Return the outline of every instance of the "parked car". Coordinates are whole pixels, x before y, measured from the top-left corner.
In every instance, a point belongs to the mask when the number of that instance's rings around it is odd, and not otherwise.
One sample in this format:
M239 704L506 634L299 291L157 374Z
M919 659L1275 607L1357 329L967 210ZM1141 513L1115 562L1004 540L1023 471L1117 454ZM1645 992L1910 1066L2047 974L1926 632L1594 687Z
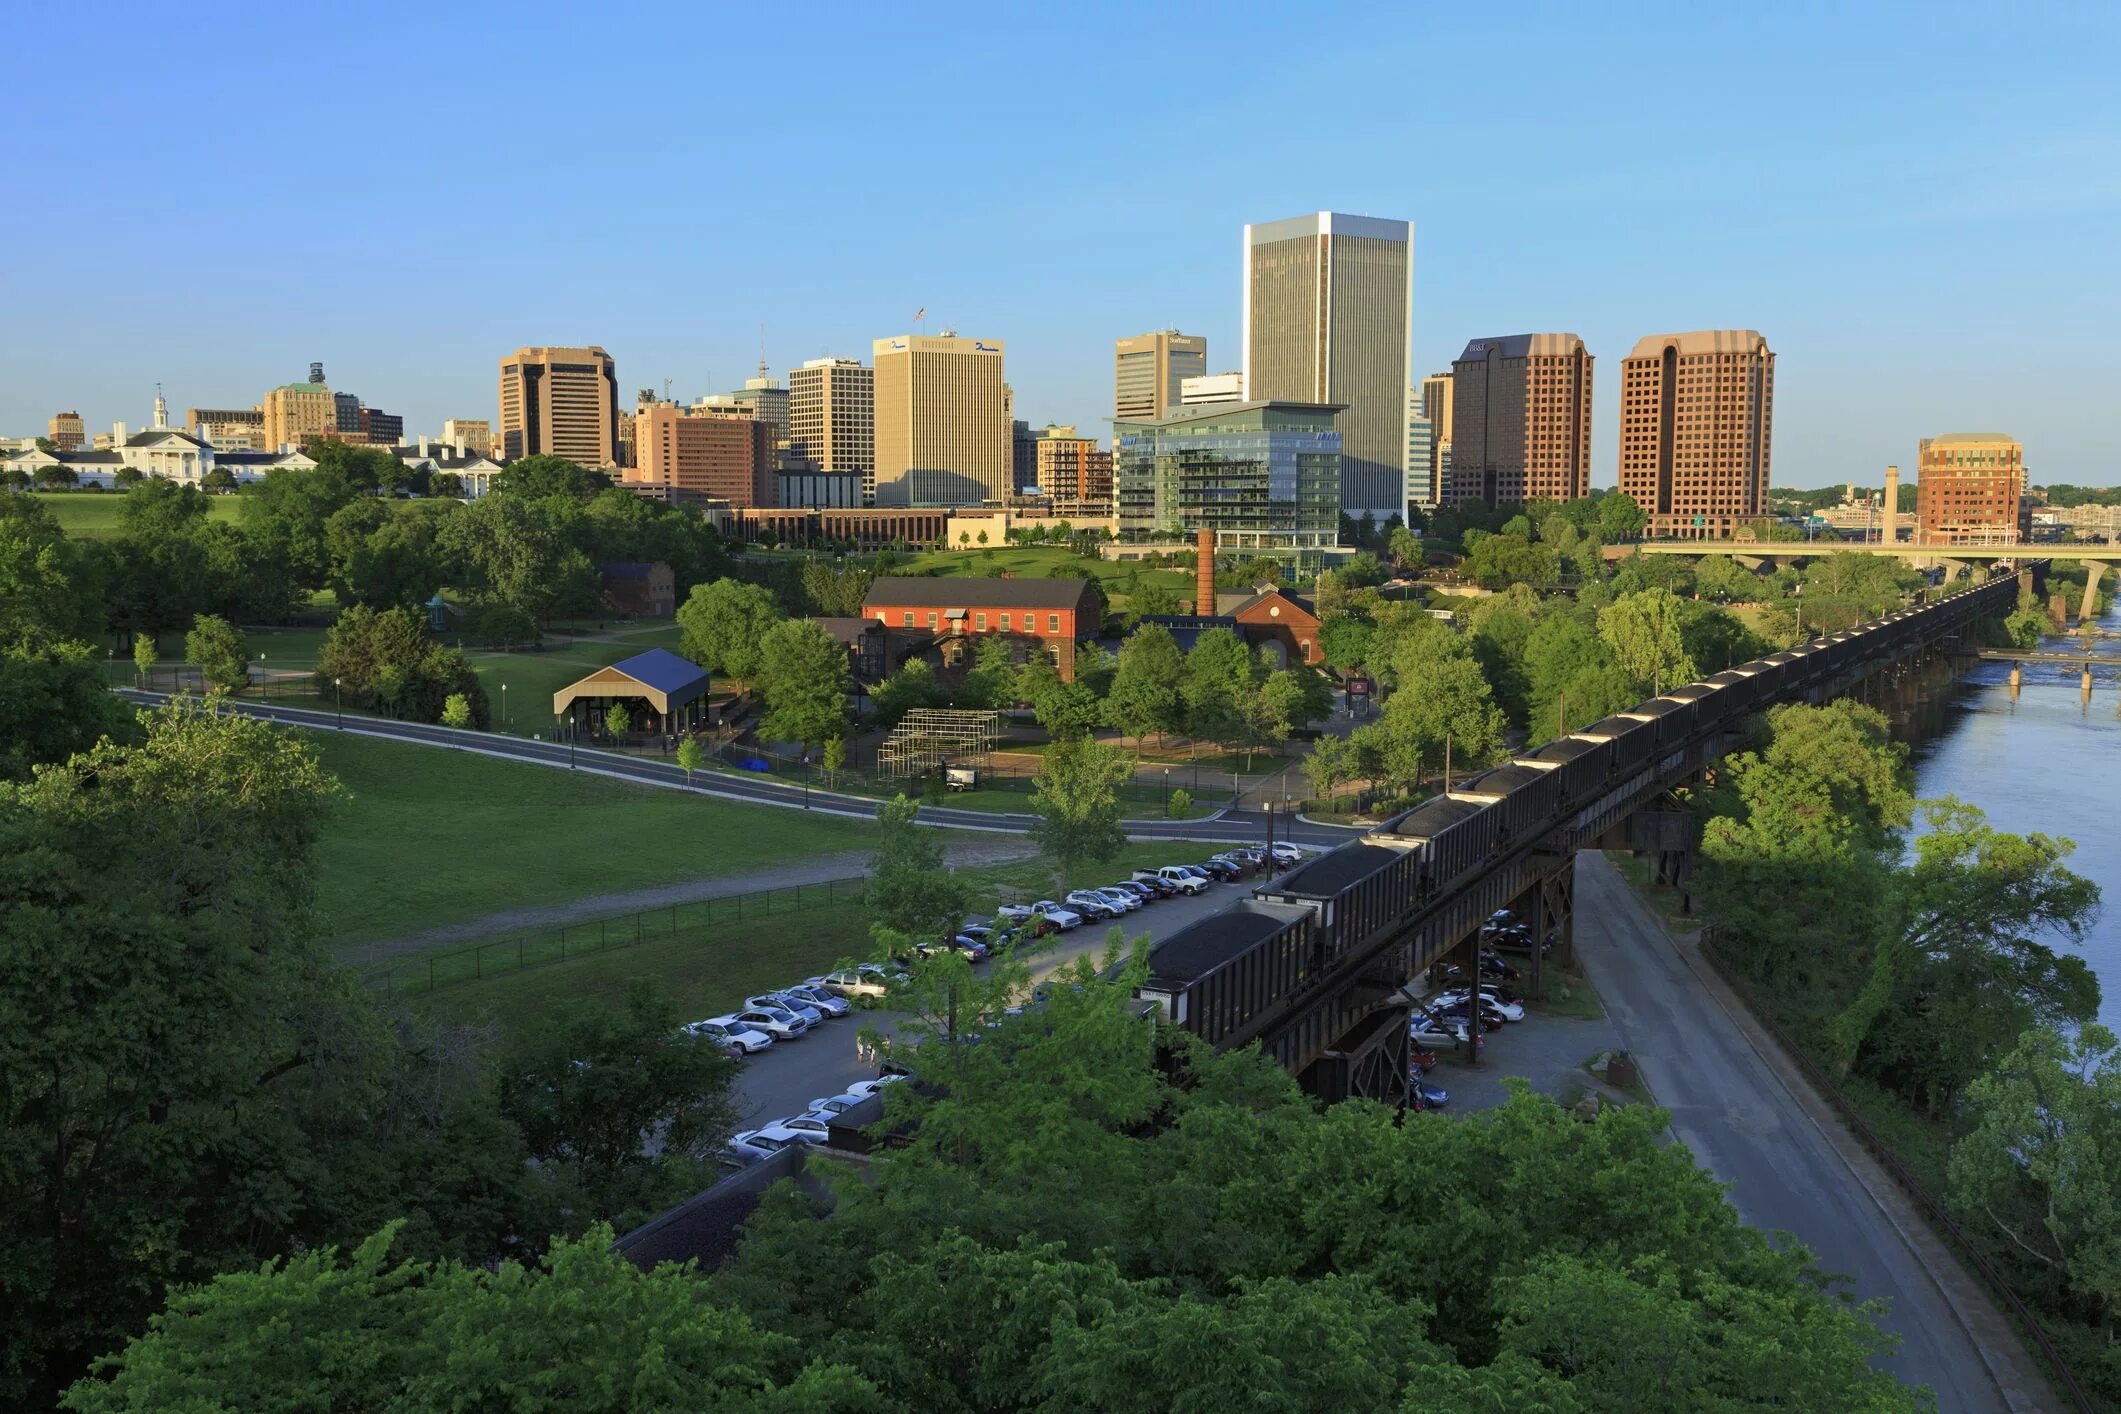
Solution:
M1179 893L1194 895L1204 892L1210 882L1205 875L1193 872L1181 866L1164 866L1157 871L1157 875Z
M1231 858L1224 856L1214 856L1203 862L1200 867L1217 880L1225 880L1234 879L1244 872L1247 866Z
M800 1142L791 1135L776 1136L768 1132L770 1126L756 1130L742 1131L732 1136L721 1149L722 1154L748 1164L763 1161L792 1143Z
M806 983L785 989L773 995L792 1001L799 1001L815 1008L827 1017L844 1017L853 1010L846 1000L822 986Z
M736 1020L740 1023L765 1032L778 1041L798 1039L807 1033L808 1026L801 1018L785 1008L776 1006L772 1008L754 1008L736 1014Z
M1286 867L1301 863L1307 856L1305 851L1296 845L1284 841L1276 843L1269 847L1268 852L1277 864Z
M969 933L958 933L951 940L951 946L963 954L970 961L977 962L987 959L991 950L987 942Z
M720 1044L736 1046L743 1053L748 1054L765 1050L773 1043L774 1037L767 1031L744 1025L733 1013L692 1023L683 1028L690 1034L705 1036Z
M1163 896L1146 883L1133 879L1118 881L1111 888L1129 893L1140 903L1145 904Z
M960 926L957 934L985 943L991 943L994 930L988 925L973 923L967 923Z
M857 1093L852 1089L833 1096L813 1099L805 1113L830 1118L837 1117L865 1102L875 1092ZM866 1085L877 1083L865 1081L857 1084Z
M824 1018L822 1011L810 1004L784 1000L776 994L761 994L745 998L744 1006L763 1011L783 1010L802 1020L806 1028L820 1025Z
M1159 898L1171 897L1179 892L1177 885L1156 871L1139 871L1132 876L1132 881L1147 889Z
M1412 1087L1428 1107L1439 1108L1449 1104L1449 1094L1445 1089L1418 1082Z
M1434 1052L1415 1046L1409 1052L1410 1067L1416 1071L1425 1073L1433 1068L1439 1059Z
M1445 1021L1470 1022L1474 1014L1468 1004L1444 1005L1432 1003L1431 1015ZM1479 1014L1481 1030L1490 1032L1502 1029L1508 1022L1494 1009L1483 1008Z
M846 1094L866 1098L875 1095L888 1085L902 1080L905 1076L903 1070L880 1074L876 1079L866 1079L850 1084Z
M1071 891L1065 898L1065 906L1092 920L1105 920L1119 917L1124 910L1114 903L1087 889Z
M829 1141L830 1117L811 1113L806 1113L782 1120L770 1128L775 1132L786 1131L802 1142L822 1146Z
M1050 900L1042 900L1029 905L1006 905L997 911L1000 916L1014 920L1028 922L1035 919L1042 919L1064 930L1072 929L1081 925L1083 919L1081 914L1064 907L1060 903Z
M1468 1031L1462 1022L1451 1022L1423 1013L1416 1013L1409 1019L1409 1039L1419 1047L1454 1048L1465 1044Z
M1523 1006L1519 1003L1504 1000L1483 987L1481 994L1483 1010L1499 1015L1507 1022L1521 1022L1526 1015ZM1434 1000L1437 1006L1446 1008L1465 1004L1468 999L1467 993L1461 988L1439 994Z
M1089 891L1112 903L1124 912L1137 911L1142 905L1143 899L1131 890L1121 888L1115 885L1095 887Z
M826 974L818 982L844 997L865 997L880 998L886 996L889 988L881 975L856 969L845 969Z

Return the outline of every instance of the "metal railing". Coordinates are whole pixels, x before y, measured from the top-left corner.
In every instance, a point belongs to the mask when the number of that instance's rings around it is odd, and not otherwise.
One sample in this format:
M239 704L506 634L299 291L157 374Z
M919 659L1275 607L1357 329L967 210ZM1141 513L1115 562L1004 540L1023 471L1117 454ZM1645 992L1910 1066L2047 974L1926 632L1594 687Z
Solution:
M1951 1216L1943 1202L1930 1193L1870 1125L1803 1047L1776 1021L1731 963L1722 956L1716 925L1708 924L1702 929L1700 950L1726 984L1885 1171L1906 1192L1936 1231L1941 1233L2029 1335L2056 1382L2083 1414L2096 1414L2100 1407L2082 1385L2025 1301Z
M421 953L378 966L370 982L386 991L423 990L491 977L577 957L683 936L687 931L804 911L862 897L865 880L859 876L739 893L524 930L459 949Z

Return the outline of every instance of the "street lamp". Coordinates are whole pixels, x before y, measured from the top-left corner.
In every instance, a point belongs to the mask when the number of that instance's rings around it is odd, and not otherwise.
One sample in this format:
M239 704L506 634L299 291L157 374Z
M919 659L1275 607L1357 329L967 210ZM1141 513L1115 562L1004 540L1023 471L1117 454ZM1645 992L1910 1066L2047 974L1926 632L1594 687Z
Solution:
M509 729L512 724L512 719L509 714L506 695L507 686L504 682L501 686L503 696L504 716L504 731Z
M576 769L576 745L578 737L578 708L571 705L568 720L568 742L570 750L570 769Z
M337 706L338 729L344 730L343 709L342 678L334 677L335 699Z
M1168 765L1163 768L1165 795L1164 805L1166 817L1169 818L1171 807L1171 794L1170 773L1171 769Z

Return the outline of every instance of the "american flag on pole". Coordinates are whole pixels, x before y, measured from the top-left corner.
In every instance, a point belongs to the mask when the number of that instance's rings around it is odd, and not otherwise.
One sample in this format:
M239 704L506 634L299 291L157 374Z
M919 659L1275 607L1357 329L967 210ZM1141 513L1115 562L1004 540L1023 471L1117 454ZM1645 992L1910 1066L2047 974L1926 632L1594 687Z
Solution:
M924 318L925 314L925 306L923 306L917 311L913 321L918 322Z

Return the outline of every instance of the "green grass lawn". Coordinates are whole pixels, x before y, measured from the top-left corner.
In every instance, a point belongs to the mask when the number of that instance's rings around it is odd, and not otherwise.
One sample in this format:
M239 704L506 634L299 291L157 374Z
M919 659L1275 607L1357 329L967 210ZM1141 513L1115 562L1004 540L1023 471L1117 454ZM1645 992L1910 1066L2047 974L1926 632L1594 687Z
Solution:
M467 654L491 702L495 730L504 729L504 706L509 722L505 729L518 736L550 735L553 729L552 695L598 668L642 651L640 645L576 640L544 653L510 653L470 650Z
M439 1018L489 1025L505 1040L535 1027L557 1008L579 1005L583 999L621 1000L629 978L646 977L690 1020L722 1013L761 988L789 984L823 971L841 960L867 958L873 953L868 914L858 901L830 903L760 920L722 921L635 943L424 991L417 967L402 972L411 1006ZM1002 898L1028 900L1051 896L1051 870L1034 859L965 872L972 882L976 913L986 913ZM1198 861L1220 848L1206 843L1131 843L1118 859L1076 870L1074 887L1112 882L1137 868Z
M859 822L713 799L450 750L318 731L303 736L347 789L322 831L317 882L320 906L338 945L388 938L516 907L531 907L704 876L728 875L831 851L869 848L874 827Z
M930 551L914 555L906 565L893 573L925 574L938 573L949 576L990 577L1006 572L1019 577L1036 578L1051 577L1060 566L1076 566L1102 582L1117 607L1124 607L1123 585L1137 573L1145 586L1162 586L1186 602L1192 591L1193 577L1185 571L1144 567L1136 563L1085 558L1061 547L1012 546L988 550L981 549Z
M28 493L53 514L67 535L88 538L110 537L119 534L119 511L124 499L124 492L77 491L67 492L40 491ZM233 496L208 495L208 521L235 523L239 514L239 500Z

